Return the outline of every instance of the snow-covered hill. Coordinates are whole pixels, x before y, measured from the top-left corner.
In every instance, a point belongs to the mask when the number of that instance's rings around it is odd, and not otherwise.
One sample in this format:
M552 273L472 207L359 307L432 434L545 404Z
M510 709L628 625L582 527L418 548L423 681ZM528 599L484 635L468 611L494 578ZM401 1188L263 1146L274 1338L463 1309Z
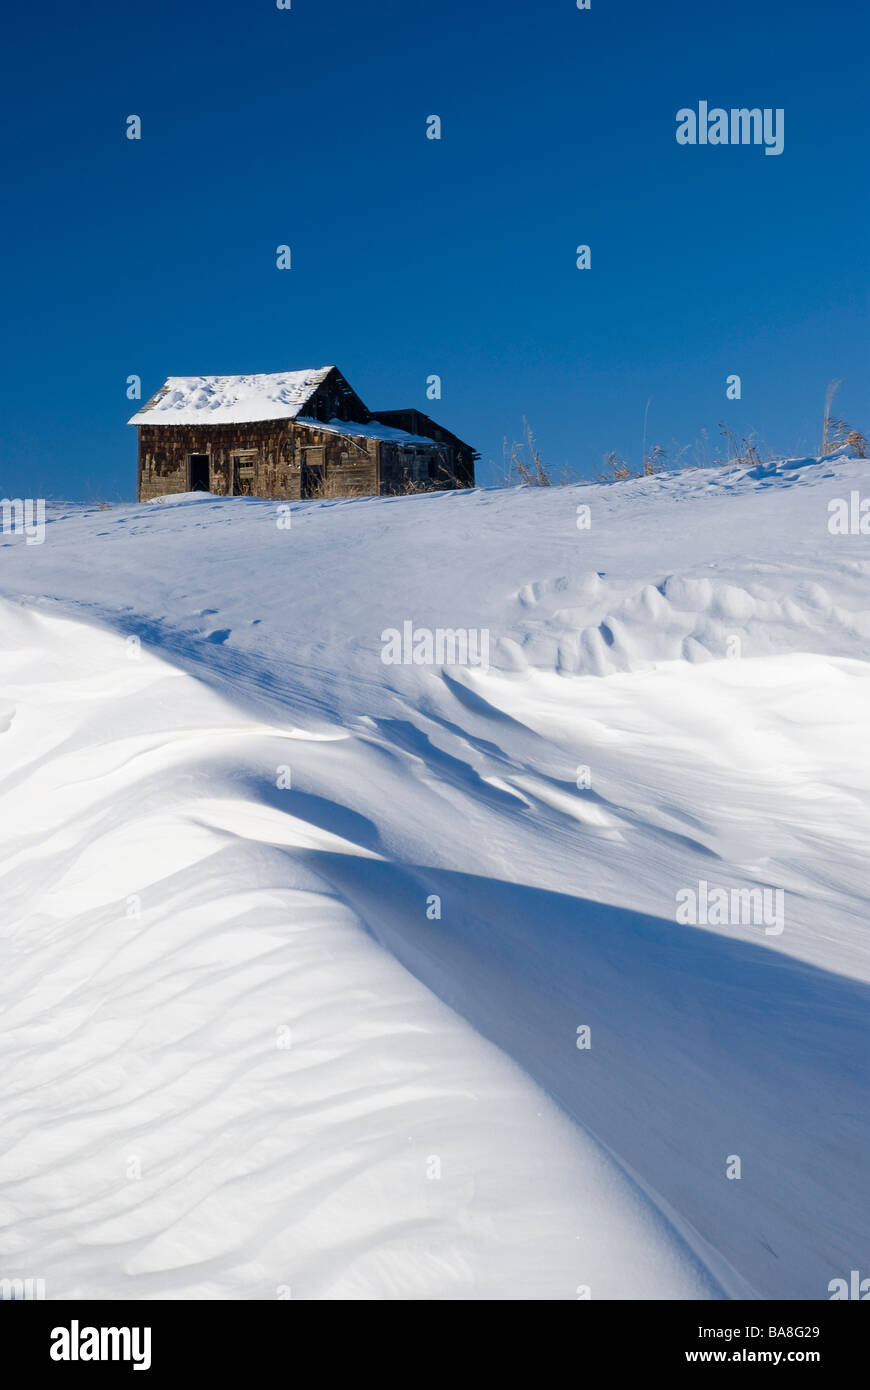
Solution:
M844 455L747 470L700 471L607 486L294 504L288 513L266 501L193 496L135 508L50 507L44 545L0 537L2 895L0 1276L45 1277L50 1296L381 1298L828 1297L827 1282L868 1264L870 1136L865 1097L870 991L866 912L870 722L870 537L838 533L831 516L870 493L870 463ZM384 662L411 637L422 657L439 630L468 631L487 665ZM762 915L686 918L685 905L756 888Z

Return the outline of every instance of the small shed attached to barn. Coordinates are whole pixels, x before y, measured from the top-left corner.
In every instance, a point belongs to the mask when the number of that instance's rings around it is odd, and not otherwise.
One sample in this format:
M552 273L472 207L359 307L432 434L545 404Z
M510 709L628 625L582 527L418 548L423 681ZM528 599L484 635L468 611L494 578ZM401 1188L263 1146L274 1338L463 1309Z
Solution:
M392 495L410 491L473 487L476 451L417 410L371 412L334 365L297 372L225 377L171 377L128 423L138 427L138 501L192 491L282 499Z

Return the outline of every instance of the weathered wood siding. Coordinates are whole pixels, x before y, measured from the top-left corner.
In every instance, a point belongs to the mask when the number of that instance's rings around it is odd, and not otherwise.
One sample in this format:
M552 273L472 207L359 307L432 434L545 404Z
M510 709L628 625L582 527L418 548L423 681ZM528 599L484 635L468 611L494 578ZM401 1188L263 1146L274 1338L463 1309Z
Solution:
M440 485L432 480L440 468L443 449L433 442L431 449L420 446L406 448L396 443L381 440L380 447L380 495L395 495L409 492L434 489ZM450 486L450 483L441 482L440 487Z
M248 424L139 426L138 501L147 501L159 496L183 492L188 489L188 458L195 453L209 456L210 491L220 496L233 495L233 456L250 451L256 451L243 462L253 468L251 495L279 499L297 499L301 496L303 464L323 464L323 496L371 496L379 492L378 441L367 438L356 438L283 420Z
M469 488L475 485L475 464L478 454L451 432L417 409L410 409L389 410L373 414L372 418L411 434L427 436L444 446L432 481L434 486Z
M333 369L317 389L315 394L305 407L304 413L306 417L328 422L334 419L365 424L370 420L369 410L343 376L337 369Z

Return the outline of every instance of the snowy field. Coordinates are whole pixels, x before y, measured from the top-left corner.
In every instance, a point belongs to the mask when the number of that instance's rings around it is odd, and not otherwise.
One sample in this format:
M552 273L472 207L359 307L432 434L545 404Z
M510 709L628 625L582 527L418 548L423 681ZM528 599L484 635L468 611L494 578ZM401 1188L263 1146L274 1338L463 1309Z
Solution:
M870 463L843 455L745 470L694 471L606 487L500 490L293 504L288 518L270 501L189 496L143 506L50 506L43 545L0 536L0 889L0 1277L45 1278L48 1297L385 1299L828 1298L828 1281L870 1271L868 844L870 840L870 536L831 531L831 504L870 494ZM488 643L488 665L385 663L384 631L467 630Z

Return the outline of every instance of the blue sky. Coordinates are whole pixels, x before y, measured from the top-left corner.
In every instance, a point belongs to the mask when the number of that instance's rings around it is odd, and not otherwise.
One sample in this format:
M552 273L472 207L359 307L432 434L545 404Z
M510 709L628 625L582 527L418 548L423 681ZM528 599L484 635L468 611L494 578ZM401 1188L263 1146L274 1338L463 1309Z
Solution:
M867 16L856 4L602 0L579 12L574 0L440 0L295 0L289 12L267 0L141 4L53 4L7 9L1 61L6 209L2 224L4 360L0 391L0 488L4 495L134 498L135 440L125 379L139 374L145 399L170 374L266 372L336 362L371 408L419 405L481 450L480 482L501 477L503 438L519 438L526 415L548 464L594 478L611 448L637 462L649 397L648 442L690 447L704 429L716 445L720 420L783 453L815 449L828 380L842 377L837 411L868 432ZM678 146L675 112L698 104L784 108L785 151L771 158L758 147ZM742 400L725 401L725 377L741 375ZM442 377L443 400L426 403L426 378ZM441 142L425 139L428 114L443 118ZM276 269L276 247L292 246L293 270ZM592 246L592 269L576 269L575 246ZM127 115L142 117L142 141L125 138Z

